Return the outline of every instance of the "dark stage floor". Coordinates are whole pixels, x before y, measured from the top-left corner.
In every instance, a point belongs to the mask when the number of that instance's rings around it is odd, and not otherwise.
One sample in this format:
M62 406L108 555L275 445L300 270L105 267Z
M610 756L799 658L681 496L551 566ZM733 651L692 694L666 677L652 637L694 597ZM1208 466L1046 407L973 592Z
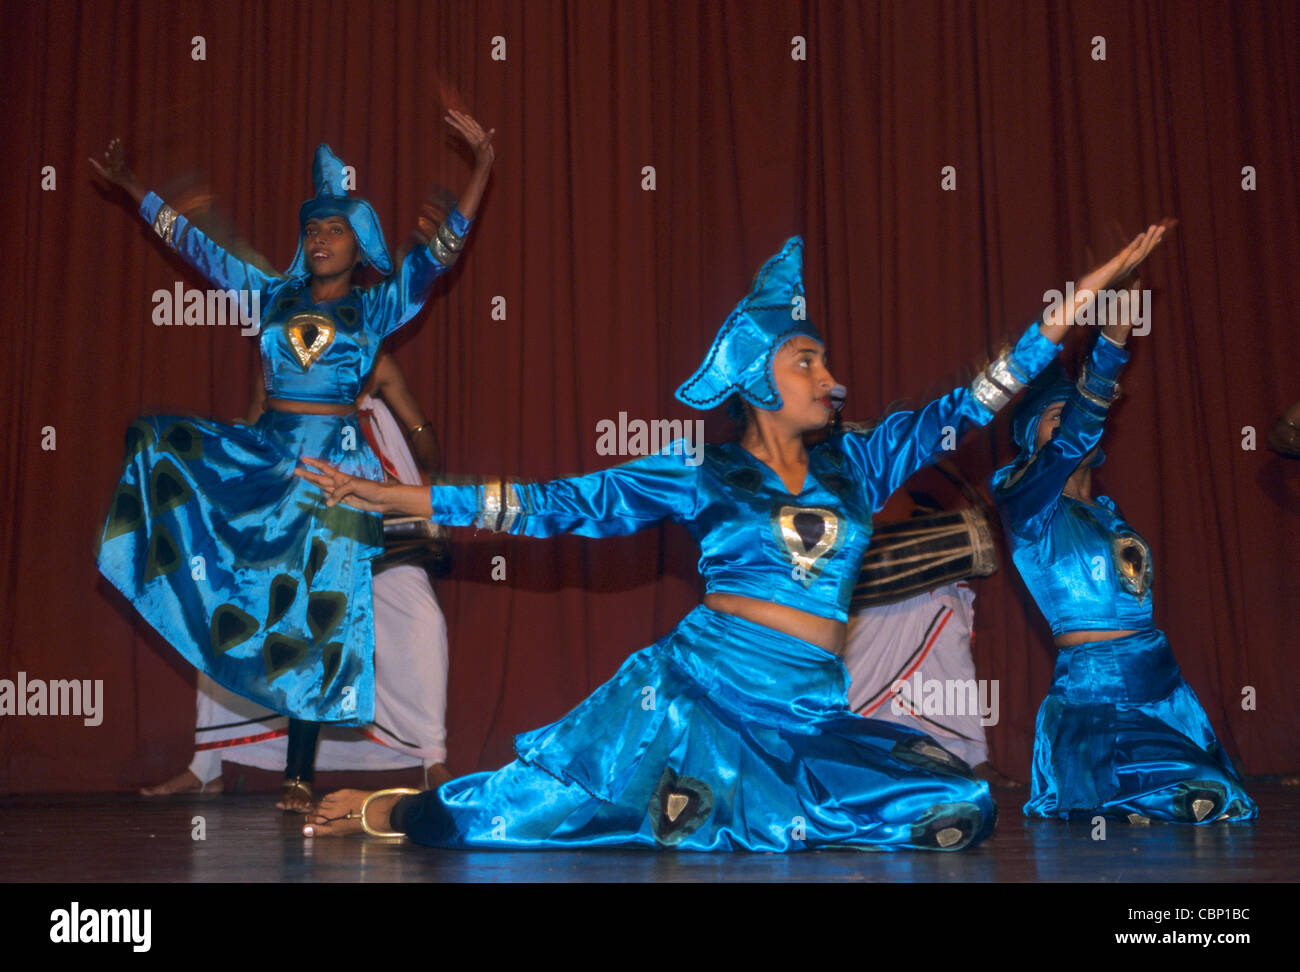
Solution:
M971 850L955 853L866 853L823 851L789 855L595 851L573 852L466 852L421 848L402 841L355 837L303 839L299 831L303 817L276 812L271 793L149 799L125 795L28 796L0 798L0 880L31 882L602 882L758 882L781 881L854 882L1271 882L1300 880L1300 788L1257 783L1249 788L1262 810L1256 823L1200 827L1109 823L1106 840L1094 840L1088 824L1026 820L1018 810L1026 791L996 790L1001 815L995 836ZM206 839L194 838L200 816Z

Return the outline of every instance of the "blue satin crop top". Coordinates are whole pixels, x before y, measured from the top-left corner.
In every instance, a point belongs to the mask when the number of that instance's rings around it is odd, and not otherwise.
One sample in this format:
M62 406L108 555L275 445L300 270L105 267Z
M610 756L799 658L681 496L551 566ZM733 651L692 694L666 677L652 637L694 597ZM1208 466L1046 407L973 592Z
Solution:
M355 288L341 299L318 304L311 302L309 280L271 275L225 251L152 192L143 199L139 212L161 238L218 289L241 291L245 309L257 308L260 315L259 341L266 393L271 398L337 404L353 404L374 364L382 339L418 314L436 279L450 268L437 261L427 245L411 249L396 272L370 288ZM454 207L446 222L456 236L466 235L471 223Z
M1095 507L1062 494L1068 478L1100 440L1110 398L1128 352L1099 338L1080 383L1064 406L1055 436L1029 457L994 474L994 490L1007 530L1014 563L1055 635L1077 630L1146 630L1154 627L1151 590L1152 566L1149 548L1108 497L1098 497Z
M782 604L823 617L847 621L847 608L871 534L871 516L909 476L941 455L970 427L988 424L993 415L979 378L975 387L959 388L916 411L892 413L870 432L838 432L810 450L807 477L799 494L791 495L774 470L736 443L707 446L693 458L680 439L662 452L584 476L533 484L432 485L433 520L449 525L479 525L537 538L567 532L593 537L626 535L669 519L686 525L701 547L698 565L708 592L730 593ZM1058 350L1034 324L1005 360L1024 376L1033 377Z

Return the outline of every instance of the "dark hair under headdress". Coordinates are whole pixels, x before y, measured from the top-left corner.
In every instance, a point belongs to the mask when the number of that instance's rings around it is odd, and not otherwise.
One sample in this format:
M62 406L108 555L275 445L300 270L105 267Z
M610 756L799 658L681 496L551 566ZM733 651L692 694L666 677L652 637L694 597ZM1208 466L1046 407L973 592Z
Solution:
M1011 429L1012 443L1017 446L1022 459L1034 452L1038 426L1044 411L1053 404L1068 400L1075 388L1058 356L1027 386L1024 397L1013 413Z
M321 143L316 150L313 161L313 179L316 195L304 202L300 208L300 235L309 220L337 216L347 220L356 237L359 254L363 264L374 267L380 274L386 276L392 273L393 266L376 213L371 205L363 199L349 196L343 162L326 143ZM299 247L286 276L306 279L310 274L300 238Z
M1040 422L1045 411L1052 405L1070 400L1075 390L1075 383L1069 377L1065 368L1058 357L1027 386L1025 396L1013 414L1011 426L1012 441L1019 451L1012 462L996 470L992 478L994 490L1000 489L1004 484L1017 478L1017 472L1031 462L1036 452L1036 441ZM1099 467L1104 461L1104 454L1098 446L1090 465Z

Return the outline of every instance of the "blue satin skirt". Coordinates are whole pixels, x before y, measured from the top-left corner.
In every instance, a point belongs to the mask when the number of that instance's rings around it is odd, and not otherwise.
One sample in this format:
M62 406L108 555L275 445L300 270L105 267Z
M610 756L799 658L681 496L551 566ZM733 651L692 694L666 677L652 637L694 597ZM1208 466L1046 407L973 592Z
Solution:
M1152 629L1114 640L1088 643L1059 650L1052 686L1037 716L1031 799L1023 807L1025 815L1043 817L1100 816L1122 818L1135 813L1157 821L1209 823L1222 818L1244 820L1256 818L1257 806L1245 792L1192 689L1184 681L1163 633Z
M96 556L99 569L135 606L142 616L191 663L225 688L277 712L309 720L363 725L373 719L373 630L370 559L382 552L382 518L344 506L326 507L320 490L292 473L300 456L319 458L357 476L382 480L381 466L363 438L355 416L307 415L267 410L254 426L227 425L195 417L153 416L140 419L127 428L125 461Z
M557 723L516 736L517 759L495 773L479 773L448 782L439 789L401 800L392 813L393 824L421 843L440 847L504 849L634 847L704 851L735 850L786 852L831 847L886 850L912 848L957 850L983 839L993 831L997 812L986 783L974 779L967 765L921 733L885 722L861 718L846 708L847 671L836 657L813 645L737 617L699 607L662 640L630 657L611 680Z

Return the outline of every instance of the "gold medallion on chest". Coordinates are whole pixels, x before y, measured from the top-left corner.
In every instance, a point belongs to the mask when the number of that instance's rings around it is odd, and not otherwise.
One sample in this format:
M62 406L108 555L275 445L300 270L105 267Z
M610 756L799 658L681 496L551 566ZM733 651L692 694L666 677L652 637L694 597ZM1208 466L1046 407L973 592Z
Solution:
M308 370L333 340L335 333L335 326L331 319L319 313L304 312L294 315L285 325L285 331L291 348L303 371Z
M1125 590L1137 596L1140 602L1144 599L1151 587L1153 573L1149 548L1143 539L1130 531L1114 535L1111 539L1111 555L1117 571L1121 587Z
M773 536L794 568L793 577L809 588L842 544L845 532L840 516L834 510L821 507L802 507L778 505L772 509L771 522Z

